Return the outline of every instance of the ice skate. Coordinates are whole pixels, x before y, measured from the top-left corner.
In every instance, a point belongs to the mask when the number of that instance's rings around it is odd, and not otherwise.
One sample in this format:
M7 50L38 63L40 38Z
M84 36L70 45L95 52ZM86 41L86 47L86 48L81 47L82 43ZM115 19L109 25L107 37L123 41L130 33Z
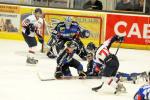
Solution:
M50 51L48 53L47 51L47 56L50 58L56 58L57 56L53 53Z
M148 82L148 74L146 72L142 72L140 75L140 76L144 81Z
M26 61L27 64L37 64L38 62L39 61L33 58L29 57L28 57Z
M126 89L123 84L119 83L118 84L116 88L116 92L115 90L114 94L121 93L125 93L126 91Z

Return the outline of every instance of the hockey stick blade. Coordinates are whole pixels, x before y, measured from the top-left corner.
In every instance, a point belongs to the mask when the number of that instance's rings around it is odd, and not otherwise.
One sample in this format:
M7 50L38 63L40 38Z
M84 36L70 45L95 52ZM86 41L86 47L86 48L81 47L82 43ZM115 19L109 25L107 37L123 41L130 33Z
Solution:
M102 87L104 83L103 81L102 84L96 87L93 87L92 90L96 92L101 88L102 88Z
M54 78L42 78L39 73L37 73L37 77L41 80L39 81L51 81L56 79Z

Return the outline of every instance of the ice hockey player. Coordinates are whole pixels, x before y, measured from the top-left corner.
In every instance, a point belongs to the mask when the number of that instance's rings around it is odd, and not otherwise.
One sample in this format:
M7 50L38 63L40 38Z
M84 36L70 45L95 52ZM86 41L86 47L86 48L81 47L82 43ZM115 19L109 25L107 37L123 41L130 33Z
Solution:
M134 96L134 100L150 100L150 71L148 75L149 75L149 80L148 84L146 84L139 88L139 89Z
M94 62L94 56L96 52L97 48L93 42L89 42L91 43L88 43L86 49L88 53L87 56L87 61L88 61L86 74L88 75L86 76L98 76L100 71L99 67L98 69L93 68ZM138 80L139 79L141 79L145 82L149 81L148 80L148 76L146 72L146 71L139 73L135 72L129 73L121 72L117 72L116 76L121 82L128 81L133 82L135 85L136 83Z
M131 73L117 72L116 77L120 79L120 81L123 81L121 82L125 81L129 81L134 83L135 85L136 83L139 79L141 79L145 82L149 81L148 80L148 73L147 75L146 71L139 73L135 72Z
M87 45L86 49L87 53L91 53L95 54L97 49L97 48L93 42L89 42Z
M93 60L94 56L93 52L89 52L87 55L87 61L88 61L86 73L87 76L98 76L96 72L95 74L93 71L93 67L94 61Z
M96 76L97 73L93 73L93 68L94 60L93 59L96 52L96 48L97 49L94 43L93 42L89 42L86 47L87 55L87 61L88 61L86 73L87 76Z
M22 34L24 38L24 39L27 44L29 48L27 56L27 58L26 62L30 64L35 64L39 61L35 58L36 49L37 45L36 37L35 39L35 34L36 34L40 43L43 43L44 41L41 34L40 28L41 28L43 23L42 14L42 10L40 8L36 8L34 11L34 14L29 16L22 21Z
M88 52L87 57L88 64L87 65L87 71L86 72L87 76L98 76L100 71L99 67L98 70L96 66L96 68L93 68L94 62L93 58L94 60L94 56L96 49L96 47L94 43L90 42L90 44L89 42L86 48L87 52ZM145 71L140 73L135 72L131 73L119 72L117 72L116 76L121 82L128 81L133 82L135 85L136 83L138 80L139 79L141 79L145 81L146 83L148 80L148 76L146 72Z
M82 29L81 28L77 22L73 21L72 22L72 18L68 16L64 19L66 20L63 22L58 23L56 27L55 27L53 32L52 33L51 38L48 43L48 44L50 47L50 49L48 53L47 54L48 57L51 58L55 58L57 54L58 54L59 54L60 50L63 50L65 42L69 41L73 41L72 40L77 42L79 48L78 49L76 53L83 59L85 59L86 54L87 54L85 49L84 46L84 45L80 39L80 37L83 38L88 38L90 34L90 32L88 30ZM55 45L57 53L56 55L55 53L54 55L53 49Z
M118 70L119 66L119 62L117 56L111 53L109 50L113 42L114 43L115 41L119 42L123 42L124 38L124 37L116 35L113 36L107 40L100 46L96 52L96 55L95 55L93 68L96 70L98 70L99 75L102 76L101 82L102 80L103 82L101 83L106 84L115 88L116 89L114 93L121 92L121 91L125 91L125 86L124 88L123 84L120 83L118 78L115 77L116 74ZM94 88L92 88L92 90L96 91L101 88L96 89L98 88L96 87ZM115 78L112 78L113 77Z
M60 78L62 78L62 76L72 76L71 72L69 68L69 67L73 67L73 68L77 69L77 71L79 75L79 76L83 77L87 75L84 73L82 64L77 60L73 58L74 53L76 52L77 46L76 42L72 41L68 41L67 43L66 41L66 47L63 51L62 54L61 52L57 59L57 65L56 69L55 76L57 79Z

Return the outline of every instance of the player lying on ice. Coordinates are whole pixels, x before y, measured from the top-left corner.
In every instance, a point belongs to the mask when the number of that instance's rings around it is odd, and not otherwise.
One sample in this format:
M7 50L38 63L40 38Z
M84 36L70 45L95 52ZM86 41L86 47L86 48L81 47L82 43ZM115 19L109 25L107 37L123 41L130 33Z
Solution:
M125 81L129 81L134 83L135 85L138 81L138 80L142 79L143 82L147 82L148 80L148 73L147 75L146 71L140 73L134 72L130 73L118 72L116 75L116 77L120 79L120 81L123 81L121 82Z
M116 35L115 35L111 37L107 40L97 49L94 59L93 68L92 72L88 73L90 74L88 75L96 73L100 76L102 76L101 81L102 81L102 85L101 85L97 87L91 89L95 91L96 91L101 88L103 84L106 84L114 88L115 89L115 93L119 92L126 91L125 87L120 83L118 78L116 77L115 76L117 72L119 67L119 63L118 59L116 55L111 53L109 50L112 44L112 43L117 42L121 42L119 43L123 42L124 38L124 37Z
M83 70L83 67L81 63L77 60L73 58L74 53L76 52L77 46L76 42L72 41L68 41L66 44L66 48L64 49L62 53L60 53L57 59L57 65L55 74L55 78L56 78L58 79L63 77L64 76L72 76L71 72L69 68L70 67L75 67L73 68L77 69L77 71L79 75L80 76L81 76L80 78L87 76L86 75Z
M80 37L83 38L88 38L90 34L91 33L87 30L81 28L78 23L72 20L72 18L67 16L65 19L65 21L63 22L58 23L56 27L55 27L53 32L52 33L50 40L48 42L48 46L49 44L50 48L47 54L47 55L49 58L53 58L57 57L57 54L59 54L61 50L65 49L64 48L64 44L68 41L75 41L78 45L79 48L78 49L76 53L84 60L86 60L86 55L87 55L86 51L84 47L84 45L80 39ZM54 53L54 50L53 50L56 46L56 50L57 52L58 53Z
M149 71L148 78L149 76L148 80L148 84L146 84L140 87L138 91L136 92L134 96L134 100L150 100L150 73Z

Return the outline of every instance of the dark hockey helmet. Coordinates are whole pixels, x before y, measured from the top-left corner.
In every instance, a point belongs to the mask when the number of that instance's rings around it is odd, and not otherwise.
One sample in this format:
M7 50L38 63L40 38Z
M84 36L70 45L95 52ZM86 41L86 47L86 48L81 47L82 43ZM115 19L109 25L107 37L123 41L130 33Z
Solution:
M36 8L34 12L35 13L37 13L38 12L42 14L42 9L40 8Z
M66 46L70 48L77 49L77 45L76 42L72 41L67 41L66 44Z
M90 31L86 30L84 30L80 33L80 37L83 38L88 38L90 35Z
M86 49L89 50L95 50L96 48L95 44L93 42L89 42L91 43L88 43Z

